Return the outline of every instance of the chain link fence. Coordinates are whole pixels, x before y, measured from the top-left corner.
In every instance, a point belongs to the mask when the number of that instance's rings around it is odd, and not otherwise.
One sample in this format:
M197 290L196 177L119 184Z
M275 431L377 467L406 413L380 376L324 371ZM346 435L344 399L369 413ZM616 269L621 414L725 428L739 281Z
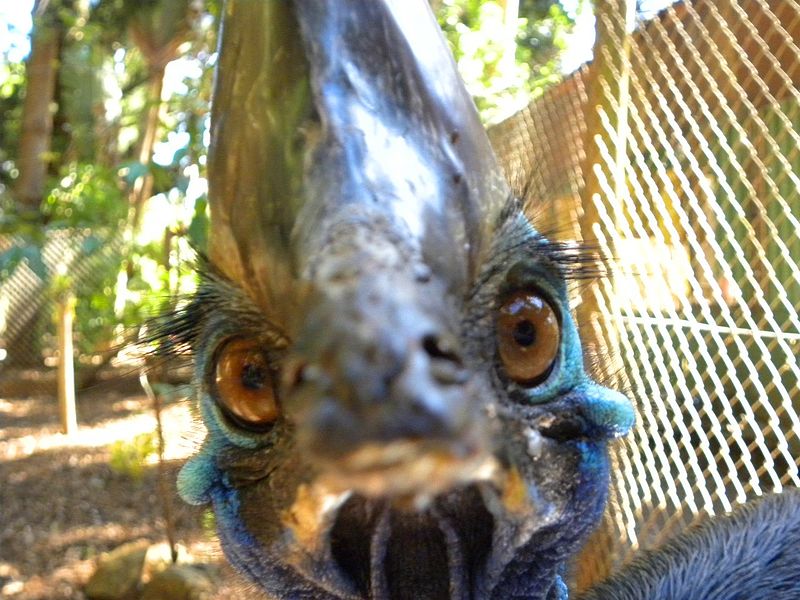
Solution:
M58 355L58 341L56 337L56 316L59 299L57 286L67 284L76 297L79 310L84 312L84 321L99 320L101 311L92 305L100 297L113 304L115 282L122 258L123 240L120 234L98 235L88 230L63 229L47 232L39 247L33 247L26 237L0 236L0 254L17 249L24 256L0 283L0 395L11 397L44 395L55 396ZM79 357L78 369L85 375L101 365L114 348L113 336L103 335L97 340L91 335L93 330L101 327L102 323L94 323L75 333Z
M634 24L631 0L597 0L598 32L594 61L489 134L518 191L528 198L541 229L563 238L596 241L612 268L577 310L590 343L607 350L605 379L630 393L638 408L638 426L615 450L616 467L607 516L578 568L578 586L583 587L617 567L637 549L654 546L703 514L721 513L753 496L799 484L800 426L800 134L800 5L794 0L696 0L675 3L646 23Z

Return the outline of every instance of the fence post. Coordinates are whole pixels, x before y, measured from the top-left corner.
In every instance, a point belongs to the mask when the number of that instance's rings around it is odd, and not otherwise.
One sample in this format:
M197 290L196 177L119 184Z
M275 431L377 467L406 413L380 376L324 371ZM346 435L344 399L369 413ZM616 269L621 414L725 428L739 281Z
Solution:
M585 157L581 169L584 181L581 196L581 210L578 224L582 241L592 246L599 240L594 230L601 221L599 208L602 197L612 190L611 202L617 202L628 191L625 173L630 64L630 37L635 21L636 0L595 0L596 36L588 84L584 120L586 129L584 143ZM595 356L602 348L605 372L596 374L607 378L610 374L619 372L620 362L615 343L607 334L615 328L606 326L606 336L601 321L600 282L593 281L586 293L581 295L582 300L576 311L584 346ZM575 586L580 591L605 578L613 568L611 555L602 549L610 547L611 531L605 521L597 529L575 562ZM602 143L606 143L605 154L613 158L612 165L604 155ZM604 259L608 259L606 247L599 247ZM610 269L602 268L603 276L611 276Z
M74 374L73 349L73 324L75 309L75 297L71 292L67 292L59 297L57 309L57 327L59 354L58 373L58 397L60 421L62 432L68 435L77 432Z
M585 156L581 169L584 182L581 194L581 207L579 227L582 240L592 246L598 238L593 230L600 221L598 206L602 195L608 195L609 188L613 189L614 201L626 192L625 163L626 157L628 86L630 67L630 36L635 20L635 0L595 0L596 32L593 59L590 70L584 119L586 129L584 142ZM585 347L595 350L608 344L602 344L602 331L599 324L599 285L594 283L588 293L582 295L582 303L576 308ZM608 144L607 151L614 157L614 165L603 159L602 141ZM609 125L613 132L614 138L609 137ZM604 348L605 354L612 349Z

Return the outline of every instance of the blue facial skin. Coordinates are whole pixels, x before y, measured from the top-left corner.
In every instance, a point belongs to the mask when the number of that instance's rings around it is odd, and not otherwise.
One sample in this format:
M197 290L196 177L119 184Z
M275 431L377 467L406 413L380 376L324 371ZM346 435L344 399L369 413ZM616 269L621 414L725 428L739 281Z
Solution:
M506 437L506 450L528 484L529 495L535 498L550 489L548 466L533 465L527 448L510 432L537 421L541 414L556 415L554 431L542 434L558 441L559 454L573 456L570 466L555 466L569 472L571 491L569 501L562 505L559 518L533 535L504 569L496 585L486 597L501 599L514 597L537 598L568 598L567 589L560 572L565 562L578 551L604 510L607 494L609 474L608 441L626 435L635 423L635 414L629 399L625 395L596 383L585 373L582 348L575 323L570 313L566 281L569 276L570 260L536 232L522 212L512 216L497 232L491 262L476 290L469 322L492 334L493 307L506 296L518 290L531 289L543 295L561 317L561 344L559 354L551 373L546 380L532 388L520 386L509 380L499 368L493 371L496 389L504 389L505 393L499 402L500 412L510 411L503 430ZM495 352L490 341L483 339L482 348ZM567 417L559 426L559 417Z
M496 524L495 542L499 549L488 557L485 571L475 579L474 597L503 599L515 597L557 599L569 596L561 574L566 560L575 554L601 515L605 504L609 477L608 441L626 434L634 424L634 411L626 396L594 383L584 371L582 349L575 324L569 312L566 281L569 259L535 231L520 212L497 229L495 245L470 297L464 304L462 340L473 376L483 378L494 397L486 399L496 420L494 446L501 464L520 473L529 497L544 513L530 516L528 541L512 543L512 529L505 538L502 523ZM269 453L282 435L291 435L291 428L279 428L263 434L241 430L228 420L215 401L209 384L216 350L225 339L245 334L232 317L255 309L251 306L240 307L202 323L195 343L197 388L201 414L209 434L200 450L182 469L177 486L183 499L190 504L212 503L224 551L236 568L277 598L340 598L352 596L343 592L339 575L329 573L317 562L302 573L295 564L282 563L282 557L294 542L289 534L270 538L252 532L243 505L251 500L233 482L219 458L228 454ZM536 290L555 308L561 323L561 346L549 377L531 389L510 381L498 364L494 328L496 307L511 293L521 290ZM219 292L232 303L247 303L245 298Z

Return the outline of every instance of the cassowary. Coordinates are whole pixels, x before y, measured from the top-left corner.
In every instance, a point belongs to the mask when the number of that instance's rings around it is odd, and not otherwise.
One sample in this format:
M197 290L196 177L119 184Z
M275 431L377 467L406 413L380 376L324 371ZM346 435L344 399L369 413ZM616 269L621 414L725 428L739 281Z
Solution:
M577 329L568 307L566 281L582 268L582 254L544 238L532 226L502 176L476 112L425 0L231 0L226 4L213 113L211 180L212 232L210 253L196 297L164 326L164 336L192 347L197 399L208 437L180 473L179 491L188 503L212 503L223 548L233 565L271 597L290 599L566 599L565 567L603 512L609 477L608 441L629 431L635 416L627 398L592 381L586 374Z

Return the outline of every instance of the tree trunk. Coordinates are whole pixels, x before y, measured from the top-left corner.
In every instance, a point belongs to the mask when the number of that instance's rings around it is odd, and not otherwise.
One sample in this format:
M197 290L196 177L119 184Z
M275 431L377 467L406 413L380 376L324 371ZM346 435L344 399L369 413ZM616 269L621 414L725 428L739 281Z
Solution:
M162 95L165 65L159 65L151 68L147 88L147 108L142 129L142 134L138 150L138 161L144 165L149 165L152 159L153 150L156 143L162 105ZM130 197L133 212L132 229L135 233L139 226L145 201L152 195L153 177L148 168L146 173L136 179L131 190Z
M64 32L54 15L56 7L47 7L46 3L39 1L34 8L34 26L31 36L31 52L26 63L26 85L22 111L22 120L17 163L19 175L14 188L14 197L17 209L22 212L38 216L45 192L52 138L54 111L52 107L54 99ZM11 341L11 351L8 363L22 367L41 366L40 345L37 324L40 312L30 317L28 324Z
M52 104L54 96L63 33L53 17L48 14L37 19L32 35L31 53L26 65L26 96L24 100L18 166L20 175L16 185L16 199L21 210L38 211L42 201L45 187L53 123L53 115Z

